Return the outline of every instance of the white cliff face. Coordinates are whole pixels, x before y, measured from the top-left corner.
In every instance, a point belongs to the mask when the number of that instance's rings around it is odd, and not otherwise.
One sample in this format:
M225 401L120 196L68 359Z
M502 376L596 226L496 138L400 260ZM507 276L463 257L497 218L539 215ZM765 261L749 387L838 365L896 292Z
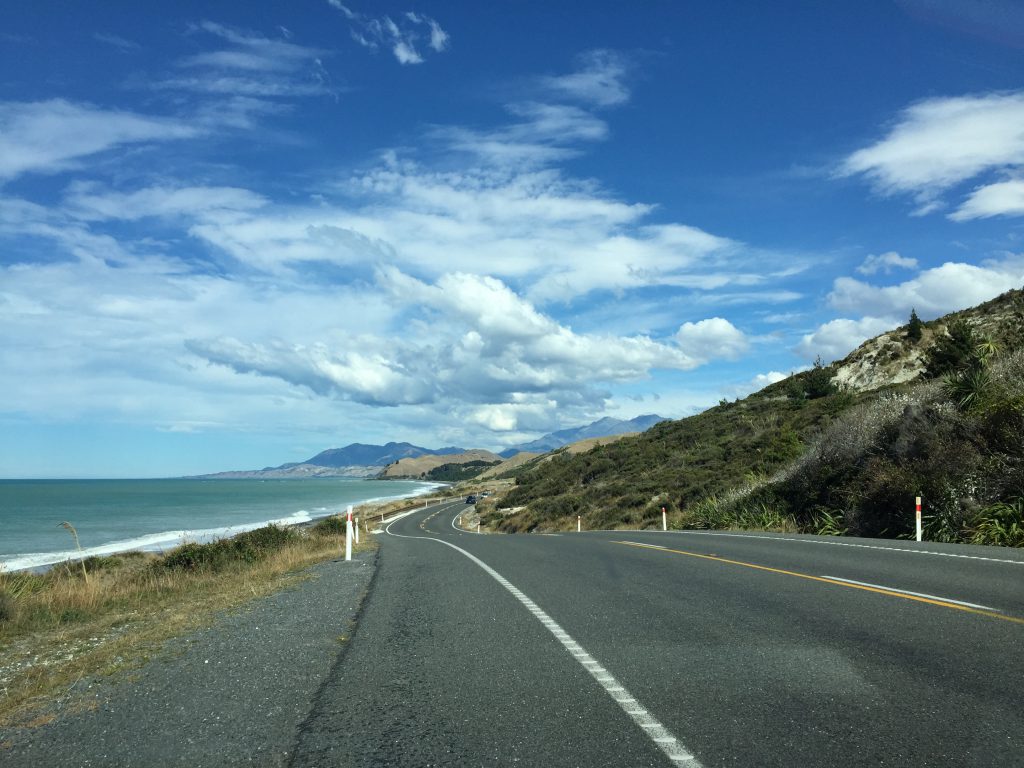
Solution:
M922 337L916 343L906 339L906 326L888 332L867 341L842 360L834 364L835 374L832 380L835 385L855 391L868 391L888 385L905 383L919 379L924 374L928 352L955 319L963 319L971 325L978 339L991 337L1004 352L1019 347L1024 341L1024 292L1014 290L976 307L951 314L927 324L922 330Z
M921 340L915 343L905 340L903 330L896 330L868 340L842 361L836 364L836 373L831 381L838 386L855 391L868 391L887 385L905 383L919 378L925 369L926 351L930 344L931 332L926 330Z

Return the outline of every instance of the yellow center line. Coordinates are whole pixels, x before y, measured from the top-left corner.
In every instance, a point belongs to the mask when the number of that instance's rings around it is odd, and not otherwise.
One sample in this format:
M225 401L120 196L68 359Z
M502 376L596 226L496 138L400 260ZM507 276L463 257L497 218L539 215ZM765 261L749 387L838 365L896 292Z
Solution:
M626 541L613 541L613 543L639 548L671 553L722 563L737 565L757 570L800 578L852 589L860 590L952 609L1024 625L1024 619L935 599L911 595L882 588L850 583L829 578L755 564L726 558L715 555L709 555Z

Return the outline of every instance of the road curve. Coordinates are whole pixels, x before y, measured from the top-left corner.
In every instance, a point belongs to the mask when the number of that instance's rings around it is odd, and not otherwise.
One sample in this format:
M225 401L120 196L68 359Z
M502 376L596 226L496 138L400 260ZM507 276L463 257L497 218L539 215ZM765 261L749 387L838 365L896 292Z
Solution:
M1024 749L1019 651L1024 641L1024 555L990 548L811 537L687 532L596 532L520 536L482 535L456 530L451 521L467 508L460 502L433 506L390 524L381 539L380 568L351 648L321 689L310 717L301 730L292 765L746 765L769 766L894 765L1020 765Z

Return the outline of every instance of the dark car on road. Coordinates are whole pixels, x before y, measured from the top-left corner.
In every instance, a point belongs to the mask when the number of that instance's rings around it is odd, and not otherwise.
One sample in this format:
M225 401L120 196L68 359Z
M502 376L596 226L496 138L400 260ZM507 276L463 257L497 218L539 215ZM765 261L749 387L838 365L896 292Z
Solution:
M465 502L467 504L475 504L477 500L476 496L471 494L466 497Z

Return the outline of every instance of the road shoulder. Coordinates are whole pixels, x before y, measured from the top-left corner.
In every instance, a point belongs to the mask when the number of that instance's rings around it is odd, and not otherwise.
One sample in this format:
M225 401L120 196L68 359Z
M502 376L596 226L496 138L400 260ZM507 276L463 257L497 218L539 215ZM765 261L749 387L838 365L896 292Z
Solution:
M219 617L212 626L167 642L159 655L142 668L115 681L95 680L78 684L86 688L77 710L36 728L10 728L0 731L0 762L9 767L48 765L176 765L203 766L249 764L272 766L288 764L298 725L307 718L312 700L345 648L376 570L377 552L356 553L351 563L335 560L311 567L311 578Z

